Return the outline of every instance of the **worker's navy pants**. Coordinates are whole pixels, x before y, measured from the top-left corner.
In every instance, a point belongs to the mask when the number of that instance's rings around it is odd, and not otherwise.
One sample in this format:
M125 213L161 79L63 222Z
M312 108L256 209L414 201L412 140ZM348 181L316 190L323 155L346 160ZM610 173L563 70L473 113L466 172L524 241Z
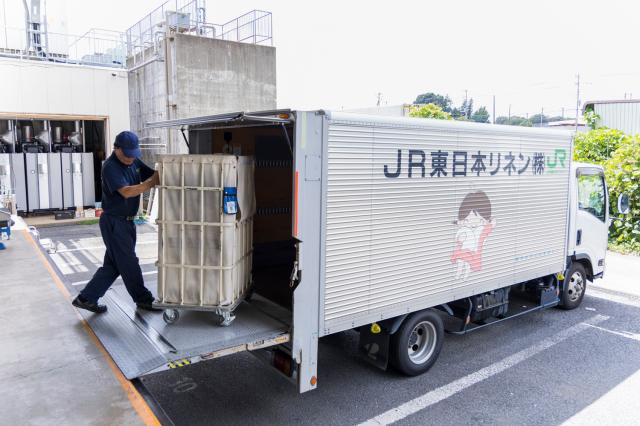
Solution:
M91 280L80 293L82 297L90 302L96 303L106 292L116 279L121 276L129 294L136 303L152 302L153 297L150 291L144 287L142 272L135 252L136 236L135 223L125 218L103 214L99 222L102 237L106 247L103 266L98 269Z

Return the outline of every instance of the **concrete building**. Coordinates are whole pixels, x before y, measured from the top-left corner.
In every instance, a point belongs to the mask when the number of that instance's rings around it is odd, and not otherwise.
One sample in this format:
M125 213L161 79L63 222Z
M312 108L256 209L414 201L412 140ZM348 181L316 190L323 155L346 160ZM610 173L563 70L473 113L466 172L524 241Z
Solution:
M165 12L165 19L154 23L152 19L146 17L126 32L130 47L127 63L129 71L129 108L131 115L131 128L140 135L146 159L151 162L156 153L185 153L188 148L183 136L174 130L144 128L146 123L151 122L238 111L254 111L276 109L276 50L271 44L271 14L267 12L254 11L220 26L189 21L188 17L173 18L170 12ZM171 24L184 18L184 26Z
M124 69L38 61L16 58L0 58L0 92L4 94L0 99L0 119L25 121L38 120L63 121L68 120L97 121L103 124L104 134L102 150L107 150L106 143L114 138L117 133L129 128L128 77Z
M578 132L585 132L589 130L584 120L580 119L578 121L577 129L575 120L570 119L566 120L555 121L546 123L546 125L541 127L547 127L553 129L559 129L576 130L576 128Z
M628 134L634 135L640 133L640 99L624 99L622 100L611 100L589 101L584 103L583 111L593 110L599 116L598 125L620 130Z
M0 90L3 95L0 100L0 195L16 198L10 202L21 214L33 214L95 206L95 202L101 200L100 172L101 164L111 150L111 142L119 132L129 128L128 91L128 75L124 67L124 40L120 33L103 30L91 30L81 36L49 32L46 12L40 0L23 1L5 5L9 9L24 15L24 19L7 18L7 13L2 14L0 44Z
M88 155L82 164L93 163L93 179L95 196L76 202L75 207L90 207L101 198L100 173L102 161L109 155L116 135L123 130L132 129L140 135L145 160L153 164L156 153L178 153L187 151L188 136L174 130L147 130L144 125L149 122L244 110L256 111L276 108L276 61L272 38L271 13L255 10L222 24L208 23L203 0L171 0L159 6L124 33L93 29L81 36L48 32L48 19L40 0L29 0L11 7L24 16L23 28L13 29L14 20L3 15L4 30L0 32L0 152L4 157L0 158L3 180L2 191L17 195L19 210L31 213L67 207L64 203L36 203L37 195L57 187L58 174L72 169L78 174L88 166L65 167L62 154L80 153ZM56 167L39 167L52 183L47 186L27 183L31 174L20 169L21 160L8 154L23 154L24 164L30 164L32 154L51 153L48 161Z

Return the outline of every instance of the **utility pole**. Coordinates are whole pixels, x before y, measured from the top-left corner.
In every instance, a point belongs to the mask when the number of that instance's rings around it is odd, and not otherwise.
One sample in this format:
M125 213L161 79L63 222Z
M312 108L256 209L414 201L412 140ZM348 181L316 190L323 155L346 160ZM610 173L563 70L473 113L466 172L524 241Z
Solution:
M580 104L580 75L576 73L576 83L577 89L576 96L576 107L575 128L576 133L578 129L578 120Z
M543 123L544 112L544 108L542 106L541 110L540 123L541 127Z
M511 114L511 104L509 104L508 113L508 123L506 124L510 124Z
M565 117L565 109L566 108L562 107L562 113L561 115L564 120Z
M495 112L495 95L493 95L493 104L492 119L492 123L495 124L496 113Z
M382 94L383 93L379 92L377 94L377 106L379 107L381 104Z

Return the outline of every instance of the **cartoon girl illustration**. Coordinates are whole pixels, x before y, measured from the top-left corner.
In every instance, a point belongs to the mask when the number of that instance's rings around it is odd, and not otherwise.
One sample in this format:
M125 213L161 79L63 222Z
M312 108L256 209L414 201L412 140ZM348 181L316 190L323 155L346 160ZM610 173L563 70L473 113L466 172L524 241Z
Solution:
M456 264L456 279L466 280L471 271L478 271L482 270L482 254L485 240L492 231L496 224L495 219L491 217L491 203L487 195L482 191L477 191L466 195L460 206L458 214L458 218L454 223L459 226L455 237L456 243L455 248L451 256L451 261Z

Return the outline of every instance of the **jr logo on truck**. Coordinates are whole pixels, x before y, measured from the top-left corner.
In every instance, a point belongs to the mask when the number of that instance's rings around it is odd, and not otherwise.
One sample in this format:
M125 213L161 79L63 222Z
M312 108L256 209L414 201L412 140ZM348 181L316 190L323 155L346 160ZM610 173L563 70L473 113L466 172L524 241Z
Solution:
M478 271L482 270L482 254L486 238L490 235L496 224L495 218L491 216L492 209L490 200L484 191L476 191L466 195L459 208L457 219L453 222L458 228L455 237L455 247L451 257L451 261L456 266L456 280L465 280L471 271Z
M397 149L395 165L384 165L384 175L388 178L399 178L403 173L403 158L406 158L406 176L410 178L419 177L424 178L428 176L438 178L443 177L492 176L501 175L516 176L526 173L541 175L545 173L554 173L558 167L564 168L567 154L565 149L556 149L552 155L546 155L542 152L535 152L531 154L516 153L512 151L507 152L467 151L446 151L440 150L428 152L418 149L407 149L403 156L403 150ZM427 153L430 157L430 165L427 161Z

